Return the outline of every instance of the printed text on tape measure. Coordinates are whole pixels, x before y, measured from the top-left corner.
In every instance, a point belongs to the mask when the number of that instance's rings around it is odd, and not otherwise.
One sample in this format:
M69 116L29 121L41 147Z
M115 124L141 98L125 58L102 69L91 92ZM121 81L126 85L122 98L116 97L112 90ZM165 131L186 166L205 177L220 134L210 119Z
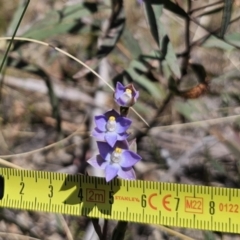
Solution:
M0 181L0 194L1 198L0 203L0 207L5 207L39 211L51 212L75 215L86 215L90 217L94 217L137 222L155 224L160 224L172 226L203 229L207 230L240 233L240 226L239 219L240 209L239 204L240 190L236 189L198 186L190 185L142 181L138 180L134 181L129 181L117 179L108 183L102 178L92 177L80 175L69 175L61 173L57 173L36 171L18 170L2 168L0 174L2 177Z

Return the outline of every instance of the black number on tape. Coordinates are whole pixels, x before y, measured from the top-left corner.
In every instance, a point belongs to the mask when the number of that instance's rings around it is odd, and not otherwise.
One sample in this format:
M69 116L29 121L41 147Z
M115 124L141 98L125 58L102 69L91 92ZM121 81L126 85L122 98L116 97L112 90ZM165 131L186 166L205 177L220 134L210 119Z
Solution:
M142 208L145 208L147 204L146 199L146 195L144 194L142 194L141 200L141 204Z
M212 215L216 214L215 213L215 202L214 201L210 201L209 204L209 213Z
M48 197L51 198L53 197L53 186L51 185L49 185L50 194L49 192Z
M20 190L19 194L24 195L24 192L23 191L25 186L24 182L20 182L21 189Z
M180 198L175 197L177 198L175 198L177 202L176 204L175 211L178 211L179 206Z

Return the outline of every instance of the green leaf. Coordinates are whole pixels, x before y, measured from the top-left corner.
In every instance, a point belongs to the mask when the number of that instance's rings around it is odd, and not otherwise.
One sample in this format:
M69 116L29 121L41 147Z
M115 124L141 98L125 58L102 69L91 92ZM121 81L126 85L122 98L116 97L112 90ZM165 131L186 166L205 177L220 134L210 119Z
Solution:
M96 4L92 5L82 3L84 4L79 4L68 6L64 8L60 11L53 11L47 14L45 18L35 23L28 31L23 34L23 37L33 38L38 40L42 40L56 35L65 33L70 32L77 32L85 28L86 24L81 21L81 18L88 16L97 11Z
M220 34L221 39L224 35L230 22L232 10L233 0L224 0L224 4L222 20L221 28L220 33Z
M224 39L230 43L238 47L240 47L240 33L236 32L231 34L225 35Z
M117 226L114 228L111 240L124 240L125 234L125 233L127 229L128 222L122 221L118 221Z
M204 16L217 13L221 11L223 8L221 5L220 7L207 11L205 11L202 13L196 16L199 17L197 18Z
M156 84L152 83L143 73L148 71L148 68L141 62L137 60L133 60L130 64L129 68L126 69L126 74L127 72L134 82L136 82L148 91L153 97L157 99L161 99L163 97L163 93L157 86L156 88Z
M141 55L142 52L137 40L133 37L132 33L127 29L125 29L125 31L123 33L122 40L123 44L127 47L128 51L129 49L132 56L132 58L136 58L140 55Z
M187 17L188 19L188 15L180 6L173 2L169 0L149 0L147 1L152 3L150 4L154 4L158 5L156 4L164 5L164 8L170 11L175 14L179 15L181 17L186 19ZM146 0L145 2L147 2Z
M26 5L26 1L24 0L20 0L22 1L19 1L18 7L14 13L14 14L8 27L7 33L8 35L12 35L17 25L22 14L24 10Z
M139 84L141 86L153 97L158 100L162 100L165 97L166 93L164 89L160 84L152 82L147 76L149 72L149 66L150 66L153 59L161 61L162 60L162 56L160 52L158 51L152 51L147 55L140 55L138 60L132 60L128 68L120 74L119 74L112 80L115 82L119 81L123 83L123 84L127 84L131 82L135 82Z
M109 20L109 24L107 29L104 34L104 35L100 40L99 48L97 54L97 58L102 58L109 54L114 48L121 35L122 35L125 24L126 18L124 9L123 4L123 0L119 0L115 1L112 1L112 13Z
M153 83L147 76L149 72L149 66L151 65L152 61L152 60L156 60L161 61L162 64L166 62L163 58L162 53L158 50L156 51L152 51L147 55L140 55L138 60L135 60L137 59L131 61L129 67L123 72L115 77L113 81L115 82L119 81L123 83L123 84L127 84L131 82L135 82L139 84L141 86L153 97L158 100L163 100L161 99L165 98L166 93L164 89L164 87L157 83ZM168 71L170 75L170 73L172 72ZM167 67L168 69L168 64Z
M212 168L216 169L219 173L226 174L226 171L224 167L220 162L216 160L211 156L210 155L207 159L209 163L210 163Z
M181 102L175 102L174 106L177 111L181 114L187 119L191 121L194 121L193 114L193 113L198 112L198 110L194 104L190 104L190 101L189 104L188 104Z
M132 60L128 69L131 69L138 70L145 73L148 72L149 69L148 68L144 63L138 60Z
M180 6L169 0L156 0L151 2L154 2L154 4L164 4L164 8L165 8L170 11L178 15L183 18L187 19L188 17L188 15Z
M14 38L16 34L22 20L25 14L30 2L30 0L27 0L24 7L20 9L22 10L22 13L19 15L19 19L17 23L16 21L16 25L12 35L11 41L9 43L2 60L0 66L0 74L2 74L2 70L4 69L6 63L7 57L8 59L8 54L10 50L13 43ZM0 84L0 89L1 91L4 82L3 79Z
M224 50L229 51L233 50L235 47L230 44L229 44L223 40L220 39L212 35L203 43L203 45L202 46L211 48L214 47L219 48Z
M203 232L204 236L204 240L215 240L215 236L213 232L207 231L205 231Z
M112 1L112 12L110 17L109 20L108 26L101 38L99 39L98 44L98 49L95 57L91 59L91 63L88 66L94 69L98 66L102 58L103 58L109 54L115 47L117 42L121 36L122 35L126 20L125 13L123 6L123 0L118 0L116 1ZM82 71L82 70L74 74L73 78L79 78L81 77L89 71Z
M173 47L165 30L164 25L160 20L161 14L162 16L163 6L163 1L159 1L156 5L154 1L145 1L145 7L148 20L150 27L151 32L154 38L158 44L163 57L167 62L171 71L175 74L176 77L180 78L181 74L180 69L177 62L177 58L174 51Z
M153 7L150 2L152 1L146 1L145 4L145 9L149 25L150 26L150 30L155 40L161 49L161 40L160 42L161 37L158 32L158 26L157 22L158 20L157 18L161 16L163 7L163 5L159 5L156 9L155 7L155 12L153 11ZM157 16L154 15L156 14Z
M223 144L225 144L225 145L231 152L236 158L237 159L239 160L240 158L240 148L234 143L226 139L224 139Z
M128 69L126 70L129 74L134 80L134 82L136 82L140 85L144 87L153 97L157 99L161 99L162 98L161 94L162 95L158 88L157 89L156 85L151 82L150 81L147 77L143 75L139 75L137 72L132 69Z

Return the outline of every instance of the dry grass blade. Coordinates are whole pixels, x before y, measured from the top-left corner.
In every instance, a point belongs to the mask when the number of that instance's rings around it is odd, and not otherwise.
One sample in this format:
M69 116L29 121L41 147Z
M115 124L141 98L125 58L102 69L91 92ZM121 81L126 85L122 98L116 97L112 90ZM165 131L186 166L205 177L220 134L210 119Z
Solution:
M0 159L0 165L4 165L3 166L17 169L24 169L19 166L9 162L1 158Z
M19 234L4 232L0 232L0 236L5 237L5 239L9 239L10 236L14 237L11 239L26 240L40 240L39 238L35 238L27 236L24 236Z
M179 239L184 240L194 240L194 239L187 236L185 236L185 235L171 229L161 225L151 225L155 228L157 228L161 230L162 231L164 231L171 235L172 235L179 238Z
M59 218L63 227L65 232L66 232L67 239L69 240L73 240L73 238L70 230L63 216L64 215L58 215Z
M59 144L61 144L65 142L71 138L75 135L79 134L88 135L89 135L89 133L83 132L80 131L80 132L77 130L67 137L59 141L42 148L31 151L26 152L17 154L2 155L2 157L0 154L0 157L5 158L20 157L32 154L38 152L46 150L54 147Z
M153 127L152 130L166 130L178 128L184 129L182 128L188 128L192 126L203 126L201 127L212 125L219 123L227 122L229 121L233 121L239 118L240 118L240 115L235 115L233 116L223 117L219 118L204 120L187 123L183 123L170 125L165 126Z
M37 43L48 47L51 47L57 51L60 52L65 55L74 60L86 68L96 76L102 81L113 91L114 91L114 88L105 80L95 71L88 66L88 65L84 63L80 60L72 55L61 49L57 47L55 47L45 42L33 39L26 38L20 37L15 37L14 40L25 41ZM138 114L137 114L140 119L148 126L149 126L145 119ZM2 37L1 36L0 41L6 40L10 40L12 38L8 37ZM136 110L133 111L136 113ZM131 109L132 110L133 110L132 106Z

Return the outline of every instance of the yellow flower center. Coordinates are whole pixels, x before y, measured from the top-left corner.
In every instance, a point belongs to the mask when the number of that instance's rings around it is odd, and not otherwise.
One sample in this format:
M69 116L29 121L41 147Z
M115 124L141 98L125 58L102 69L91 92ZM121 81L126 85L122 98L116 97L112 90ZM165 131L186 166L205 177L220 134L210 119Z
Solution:
M117 147L117 149L116 147L112 154L111 158L111 162L114 163L119 163L121 161L121 157L122 149Z
M115 152L117 153L121 153L122 151L122 149L117 147L116 149L115 147Z
M116 130L116 120L114 116L110 116L108 122L107 120L106 129L107 131L112 132Z
M114 116L110 116L109 119L109 121L115 121L115 117Z
M125 106L129 106L131 104L133 96L132 95L132 90L127 88L123 94L122 96L122 100L125 104Z
M132 94L132 90L127 88L125 91L126 93L131 94Z

